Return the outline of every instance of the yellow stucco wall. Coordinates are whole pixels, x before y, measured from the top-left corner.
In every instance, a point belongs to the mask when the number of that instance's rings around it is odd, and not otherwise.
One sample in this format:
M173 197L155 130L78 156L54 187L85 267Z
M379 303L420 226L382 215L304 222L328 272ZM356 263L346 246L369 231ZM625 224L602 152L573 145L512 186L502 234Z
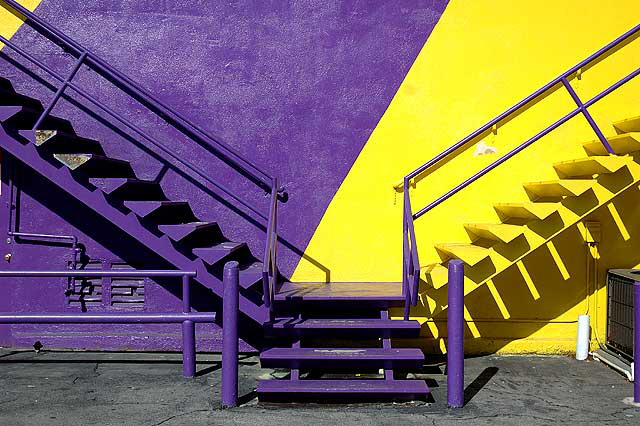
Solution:
M331 281L397 281L401 278L402 234L401 220L402 196L392 189L403 176L638 23L640 3L633 0L612 1L584 0L517 2L502 0L452 0L327 210L305 253L331 271ZM640 260L630 249L637 245L634 238L623 239L607 208L595 213L593 220L601 220L603 233L598 280L587 279L587 269L595 268L578 228L569 229L553 241L567 272L563 277L546 247L537 250L528 257L528 269L541 297L535 301L517 269L510 268L493 280L494 288L483 287L466 298L471 320L468 347L470 352L566 352L574 350L576 320L579 313L597 313L594 337L604 338L604 292L594 290L603 286L606 267L634 267ZM441 261L433 246L439 242L469 242L463 223L498 223L493 203L529 201L521 183L558 178L552 166L554 162L586 156L580 144L595 137L583 117L577 117L415 222L421 265ZM475 145L419 181L412 193L414 212L576 107L566 91L558 90L483 140L498 150L496 155L473 156ZM572 81L579 95L585 100L640 66L640 40L636 40ZM611 122L640 113L638 78L591 108L592 114L608 136L614 134ZM431 318L426 310L417 309L411 314L425 323L422 346L439 347L443 343L428 337L441 337L444 321ZM292 281L323 281L326 274L304 259L293 274ZM636 203L631 192L616 200L622 217L632 221Z

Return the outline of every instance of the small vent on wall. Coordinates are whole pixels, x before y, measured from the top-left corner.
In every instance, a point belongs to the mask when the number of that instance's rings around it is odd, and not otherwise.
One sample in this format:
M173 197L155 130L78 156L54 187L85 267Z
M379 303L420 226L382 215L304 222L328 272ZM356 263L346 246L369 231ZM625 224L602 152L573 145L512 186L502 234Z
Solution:
M122 307L143 307L145 300L145 278L112 278L110 287L111 291L111 306ZM133 269L131 266L123 263L112 263L112 269Z
M76 279L75 284L67 297L68 306L79 307L87 310L122 309L143 309L145 302L145 290L146 278L109 277L97 278ZM94 259L84 265L84 269L99 270L120 269L137 269L121 261Z

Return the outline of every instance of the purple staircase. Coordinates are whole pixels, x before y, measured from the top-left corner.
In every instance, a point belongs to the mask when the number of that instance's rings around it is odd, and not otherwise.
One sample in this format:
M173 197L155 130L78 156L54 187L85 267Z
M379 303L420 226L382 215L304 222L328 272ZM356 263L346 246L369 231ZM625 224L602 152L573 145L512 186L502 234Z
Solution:
M240 311L263 326L266 349L260 355L262 367L291 369L289 380L261 380L256 391L262 401L321 400L401 400L422 398L430 392L424 381L401 379L407 370L420 370L425 358L419 349L391 348L391 338L417 338L421 328L417 321L389 320L387 308L405 305L402 283L278 283L274 292L271 310L263 303L263 263L251 254L245 243L229 241L215 221L206 221L196 217L187 201L168 199L158 183L138 179L128 161L106 156L100 142L76 135L69 121L48 115L43 124L47 130L31 130L43 109L37 100L15 93L8 80L0 79L3 97L0 107L0 143L3 151L60 187L177 268L197 271L197 281L222 298L221 265L230 260L240 261Z
M325 401L368 400L407 400L423 398L430 392L424 380L406 380L401 377L409 370L419 371L424 363L424 355L421 350L413 348L391 348L391 338L419 338L420 323L410 320L393 320L389 318L388 307L403 306L405 299L402 292L402 283L299 283L283 282L274 294L275 319L264 324L265 335L286 340L285 344L263 351L260 355L261 367L290 369L289 378L276 380L261 380L256 390L261 400L275 402L321 400Z
M194 281L210 291L211 299L218 304L223 296L223 263L236 260L239 265L239 310L244 315L240 337L263 349L260 362L266 368L290 369L289 379L260 381L257 391L260 399L290 401L301 399L411 399L424 397L430 392L423 380L405 380L407 370L419 370L425 359L419 349L391 348L391 338L418 338L421 326L415 321L390 319L388 309L407 305L407 283L283 283L277 268L277 222L279 202L285 202L287 197L277 180L161 102L107 62L13 0L4 0L2 6L26 18L24 23L77 60L69 76L62 76L1 35L0 41L4 46L2 57L56 94L45 107L40 101L16 92L10 81L0 78L0 146L3 162L19 162L61 189L132 238L120 244L136 242L176 269L197 272ZM138 178L129 161L107 156L100 141L78 136L70 121L50 115L56 104L62 98L86 112L94 108L102 110L116 130L123 128L165 165L194 182L214 186L221 197L255 214L251 218L265 225L266 235L262 261L254 256L245 242L228 240L216 220L196 217L188 201L168 199L159 183ZM269 212L266 216L254 205L241 200L236 193L213 179L210 172L199 168L82 89L73 79L81 67L88 67L164 121L173 131L177 131L223 162L244 179L269 195ZM34 71L8 58L6 51L12 51L57 82L52 84L40 79ZM76 97L67 96L66 90L73 91Z
M218 296L222 295L221 275L215 267L228 260L238 260L242 266L241 278L244 290L240 297L240 310L248 316L258 321L266 321L269 317L268 309L264 305L253 302L262 298L260 290L261 275L254 271L262 269L262 263L250 253L245 244L229 242L214 221L200 221L193 213L188 202L168 200L159 184L137 179L128 161L105 156L99 142L75 135L72 125L66 120L48 116L43 125L49 126L47 130L30 130L41 111L20 105L1 105L0 110L0 142L3 150L70 194L177 268L187 270L196 270L198 274L197 282L212 290ZM36 108L37 101L26 96L17 94L7 97L15 103L26 103ZM14 94L9 82L4 79L2 85L4 93Z

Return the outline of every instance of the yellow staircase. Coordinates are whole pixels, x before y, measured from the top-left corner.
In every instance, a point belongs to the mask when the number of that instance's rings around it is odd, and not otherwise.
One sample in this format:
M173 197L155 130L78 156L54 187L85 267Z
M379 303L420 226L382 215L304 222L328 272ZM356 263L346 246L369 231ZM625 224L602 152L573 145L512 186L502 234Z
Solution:
M588 215L607 204L624 191L640 184L640 116L613 123L618 134L607 139L618 156L609 155L599 140L590 141L583 145L588 157L553 164L559 179L551 181L531 182L522 184L531 201L526 203L509 203L493 205L501 223L473 223L463 225L471 239L471 243L448 243L436 244L435 248L444 263L428 265L422 268L422 276L428 284L421 294L424 304L428 306L433 316L446 309L447 260L454 258L462 260L465 264L465 295L486 283L511 266L516 265L526 282L532 281L522 259L542 245L547 245L553 258L558 256L552 241L559 233L578 224ZM537 299L535 287L531 285L532 295Z

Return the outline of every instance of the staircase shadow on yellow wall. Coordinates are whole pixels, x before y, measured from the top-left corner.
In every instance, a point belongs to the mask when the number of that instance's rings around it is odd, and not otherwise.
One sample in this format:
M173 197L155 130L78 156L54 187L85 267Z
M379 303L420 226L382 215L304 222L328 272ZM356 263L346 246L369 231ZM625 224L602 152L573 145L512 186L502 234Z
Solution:
M552 242L560 257L556 259L544 243L525 257L523 263L530 276L529 285L516 265L511 266L491 279L494 292L487 284L479 285L464 298L467 310L466 349L468 354L493 353L502 351L562 353L573 345L578 314L592 314L592 338L604 339L605 302L600 291L606 286L606 270L618 268L633 268L640 262L640 192L637 185L626 190L609 203L602 206L586 217L584 221L597 221L601 224L602 240L598 245L597 276L593 279L594 262L581 229L574 224L553 238ZM420 294L421 304L412 309L411 316L426 319L420 341L411 341L431 353L443 353L444 344L439 339L446 337L447 319L447 287L433 288L430 283L422 281ZM481 262L466 270L466 276L477 282L492 274L492 264ZM433 302L429 307L428 298L433 300L439 312L432 316ZM612 210L619 212L618 218L612 214Z

